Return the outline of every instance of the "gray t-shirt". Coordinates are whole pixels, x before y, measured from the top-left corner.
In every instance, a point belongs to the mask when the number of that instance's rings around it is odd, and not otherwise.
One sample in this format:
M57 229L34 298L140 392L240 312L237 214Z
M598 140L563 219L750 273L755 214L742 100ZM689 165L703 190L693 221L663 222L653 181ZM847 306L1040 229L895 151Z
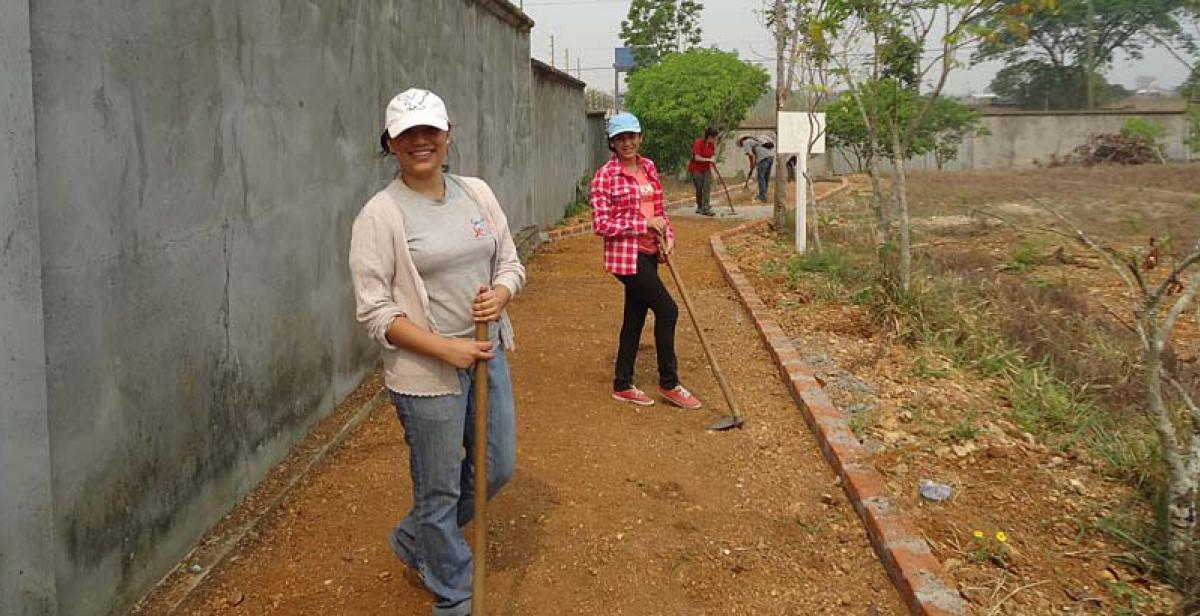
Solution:
M742 144L747 153L751 153L755 158L756 162L768 158L773 158L776 153L773 145L773 141L769 136L759 135L759 136L747 138ZM773 146L770 148L764 147L769 143Z
M498 240L490 230L480 208L459 181L446 175L446 193L443 199L432 199L415 192L401 181L399 205L403 216L409 252L428 294L434 324L440 334L455 337L474 337L474 325L471 309L480 286L491 284L492 262L498 248Z

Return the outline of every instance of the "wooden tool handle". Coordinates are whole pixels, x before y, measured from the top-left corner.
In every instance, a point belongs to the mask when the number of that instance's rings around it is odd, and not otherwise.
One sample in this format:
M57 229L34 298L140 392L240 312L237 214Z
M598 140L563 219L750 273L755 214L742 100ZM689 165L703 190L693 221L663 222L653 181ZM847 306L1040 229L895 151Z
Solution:
M731 389L710 346L704 331L697 318L689 295L681 278L674 265L673 257L665 251L665 240L660 236L658 240L660 250L664 255L668 268L677 287L691 321L701 343L703 350L721 389L723 395L732 415L736 417L741 417L741 413Z
M486 587L485 582L487 543L487 521L486 516L487 492L488 406L488 360L476 360L474 379L474 409L475 413L474 444L474 553L472 615L483 616L485 612ZM476 323L475 341L487 341L489 337L489 327L487 322ZM493 349L498 353L500 349Z

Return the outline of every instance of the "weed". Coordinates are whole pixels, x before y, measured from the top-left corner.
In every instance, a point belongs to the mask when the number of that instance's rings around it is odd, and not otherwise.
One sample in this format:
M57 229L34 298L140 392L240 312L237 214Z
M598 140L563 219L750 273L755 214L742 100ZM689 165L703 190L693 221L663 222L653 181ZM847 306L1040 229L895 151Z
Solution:
M821 527L819 523L808 523L801 515L797 515L795 519L796 522L803 530L811 535L819 535L822 531Z
M581 214L591 209L589 197L590 185L593 177L589 174L582 177L577 184L575 188L574 199L565 206L563 215L561 220L568 220Z
M850 293L848 299L855 304L860 305L865 305L869 303L874 292L874 289L870 286L864 286Z
M930 361L927 353L922 353L917 355L913 365L913 373L918 377L929 380L948 378L951 374L950 370L943 368L934 368L930 365Z
M826 279L821 279L812 290L814 297L829 302L836 302L841 300L844 292L843 288L837 282Z
M860 441L865 437L867 431L876 425L876 421L871 412L865 410L860 412L851 414L848 421L849 427Z
M789 285L794 289L798 284L800 276L804 273L824 273L829 275L835 280L840 280L846 266L844 256L840 251L830 248L820 253L810 252L802 254L794 254L789 257L787 264L787 273Z
M1030 271L1038 265L1041 259L1037 247L1029 241L1024 241L1003 265L1003 270L1008 271L1021 273Z
M1125 582L1117 581L1115 582L1108 582L1108 590L1120 604L1116 608L1116 614L1120 616L1134 616L1142 613L1142 608L1149 605L1150 599Z
M1007 561L1011 554L1011 549L1008 543L1007 534L1003 531L998 531L990 537L980 530L973 530L973 546L969 555L971 560L976 563L991 562L1001 567L1007 566Z
M1088 441L1091 447L1107 463L1109 474L1130 484L1152 498L1166 482L1163 472L1159 442L1149 427L1118 432L1100 423L1092 428Z
M760 272L764 277L773 278L782 273L783 267L779 260L774 259L770 259L760 263Z
M975 439L978 435L979 429L975 424L976 413L973 411L968 411L959 420L946 434L951 438L958 441L966 441Z
M1068 435L1070 443L1086 438L1096 423L1094 408L1088 402L1078 399L1064 383L1050 374L1045 365L1022 365L1011 380L1011 397L1014 417L1022 428L1028 432L1045 436L1054 435Z

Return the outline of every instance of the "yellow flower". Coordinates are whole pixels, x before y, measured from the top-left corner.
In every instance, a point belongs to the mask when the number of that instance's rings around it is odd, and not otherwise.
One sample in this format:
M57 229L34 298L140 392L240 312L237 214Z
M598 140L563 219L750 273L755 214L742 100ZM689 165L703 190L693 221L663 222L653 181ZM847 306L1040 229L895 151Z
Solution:
M995 535L996 540L1004 544L1007 540L1007 534L1003 531L998 531Z
M983 539L984 535L983 531L979 530L974 530L973 534L976 539Z

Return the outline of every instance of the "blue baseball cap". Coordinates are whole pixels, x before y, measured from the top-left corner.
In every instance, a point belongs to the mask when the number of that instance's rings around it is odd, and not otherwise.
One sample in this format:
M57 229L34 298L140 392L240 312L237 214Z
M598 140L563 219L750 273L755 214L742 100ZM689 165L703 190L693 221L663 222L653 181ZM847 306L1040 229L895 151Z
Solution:
M612 138L619 134L628 132L637 133L641 133L642 131L639 120L633 114L626 112L621 112L611 117L608 122L607 131L608 138Z

